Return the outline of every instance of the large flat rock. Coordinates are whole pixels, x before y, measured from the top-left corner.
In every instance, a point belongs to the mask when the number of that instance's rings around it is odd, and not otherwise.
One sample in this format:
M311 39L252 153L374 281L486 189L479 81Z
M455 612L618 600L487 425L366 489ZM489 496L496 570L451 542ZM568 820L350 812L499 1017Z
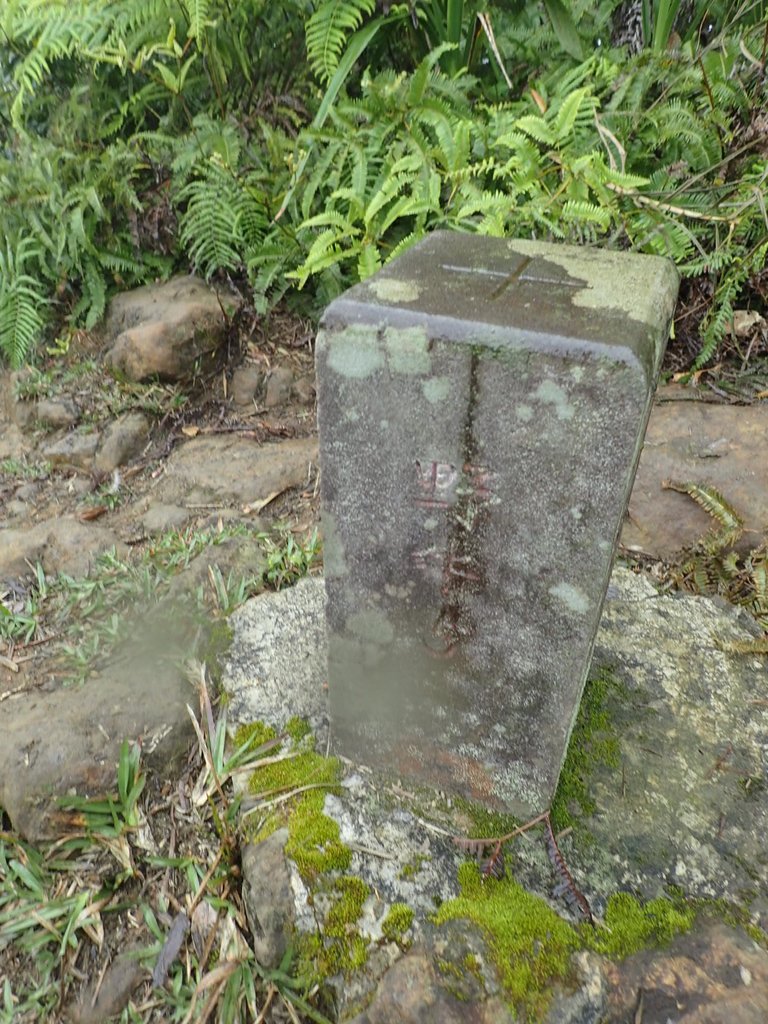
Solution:
M768 786L768 658L727 653L724 644L753 637L757 628L745 612L706 598L659 595L647 578L617 567L596 638L594 666L610 668L620 685L609 693L607 710L620 747L616 765L596 769L588 784L596 808L561 845L582 888L599 914L609 894L625 888L650 899L674 884L689 896L748 902L768 926ZM222 682L231 697L231 726L260 719L281 728L294 714L307 718L323 738L327 733L323 580L310 578L291 591L254 598L233 615L234 640ZM342 798L327 798L326 810L340 821L344 833L373 848L388 829L401 837L387 846L407 861L409 844L419 846L398 823L407 812L407 794L401 807L377 798L399 776L401 765L395 760L378 784L360 785L353 766ZM515 875L531 888L549 896L553 878L543 845L521 842L512 849ZM386 891L387 861L370 858L371 883ZM433 842L423 829L418 842Z
M622 528L621 541L626 548L669 559L683 547L692 545L715 525L714 521L687 496L662 487L667 479L715 486L744 519L746 530L739 547L748 549L756 546L768 531L768 458L765 453L768 434L768 403L749 406L732 406L693 401L665 401L663 388L652 411L629 505L629 515Z
M310 483L316 471L318 446L315 438L285 440L280 442L261 444L234 434L199 436L182 444L173 451L167 462L165 473L156 490L156 498L164 503L185 506L215 502L219 504L254 504L284 490Z

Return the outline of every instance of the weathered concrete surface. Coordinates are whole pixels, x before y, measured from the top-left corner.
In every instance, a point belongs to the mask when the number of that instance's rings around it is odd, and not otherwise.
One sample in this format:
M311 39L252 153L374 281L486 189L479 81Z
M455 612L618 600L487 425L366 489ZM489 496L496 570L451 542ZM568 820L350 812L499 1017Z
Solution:
M310 578L299 581L295 586L270 595L267 599L249 600L230 617L233 639L224 671L225 686L228 697L228 717L230 722L245 724L263 720L281 730L294 715L306 719L321 744L327 740L329 726L328 693L324 655L325 646L324 591L322 580Z
M528 816L549 805L585 679L618 531L631 485L676 292L677 274L665 260L532 243L437 233L329 306L316 344L329 628L328 654L335 741L340 752L378 766L394 766L410 779Z
M746 550L756 547L768 530L768 459L764 448L768 431L768 404L748 406L731 406L692 401L664 401L666 390L661 388L651 414L626 520L620 537L623 546L662 558L669 558L683 547L692 545L715 525L713 520L688 497L662 487L665 480L691 481L716 487L744 518L746 531L738 547Z

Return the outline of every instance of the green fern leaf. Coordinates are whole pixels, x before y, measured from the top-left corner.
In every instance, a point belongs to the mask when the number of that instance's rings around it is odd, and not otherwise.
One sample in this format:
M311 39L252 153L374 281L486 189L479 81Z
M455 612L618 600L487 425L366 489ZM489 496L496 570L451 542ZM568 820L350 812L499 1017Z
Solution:
M306 31L306 39L307 53L312 70L323 83L328 82L338 68L340 58L348 37L360 27L364 17L373 14L376 0L321 0L320 5L307 22Z
M742 519L735 510L718 490L711 486L689 482L681 482L669 480L663 483L661 487L687 494L703 509L719 523L723 529L717 538L720 548L733 546L742 534L744 526Z

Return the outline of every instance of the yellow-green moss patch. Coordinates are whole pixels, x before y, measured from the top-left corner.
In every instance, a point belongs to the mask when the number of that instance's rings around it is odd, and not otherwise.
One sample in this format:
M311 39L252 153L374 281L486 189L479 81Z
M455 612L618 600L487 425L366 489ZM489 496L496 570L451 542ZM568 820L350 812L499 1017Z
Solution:
M589 776L596 767L603 765L614 767L619 765L619 743L606 707L607 699L611 692L620 692L623 686L607 669L601 669L596 675L588 680L584 692L555 795L551 807L551 817L553 828L557 832L574 824L574 813L590 814L596 809L588 788Z
M459 868L460 896L444 904L434 917L437 924L456 918L466 918L478 925L486 935L490 951L511 1004L527 1013L528 1019L534 1021L542 1017L549 998L543 989L552 981L567 974L570 954L582 945L576 931L552 911L543 900L529 893L513 880L483 879L475 863L467 862Z
M341 778L341 766L337 758L323 756L314 751L312 734L306 722L296 718L290 720L285 729L290 746L287 756L255 768L250 777L248 787L253 794L263 798L268 806L271 797L278 798L296 792L293 798L285 799L265 808L265 816L252 838L257 841L265 838L281 826L286 825L289 832L286 853L295 863L306 883L314 882L319 875L329 872L347 870L352 854L341 841L338 823L323 813L325 794L334 790ZM234 741L239 745L251 738L256 746L278 737L275 729L259 722L238 728ZM283 749L283 745L271 749L270 755L278 758Z
M303 972L318 982L338 974L347 974L362 967L366 963L368 952L368 943L354 927L361 914L364 903L370 893L370 889L361 879L348 875L334 880L326 892L334 901L326 916L323 933L299 937L299 948Z
M246 743L250 743L251 749L255 749L277 736L276 730L262 722L255 722L247 724L240 725L235 732L234 742L236 748L244 747Z
M285 849L286 854L294 861L305 882L312 883L321 875L329 872L347 870L351 861L351 850L340 841L340 831L337 822L323 813L324 792L320 790L305 794L292 804L287 820L289 836Z
M608 900L605 916L605 926L590 935L585 932L589 945L600 953L618 959L628 956L646 947L666 944L676 935L689 930L695 921L696 909L682 902L663 898L653 899L643 905L629 893L614 893Z
M401 903L394 903L387 914L382 923L382 932L385 937L391 941L397 942L401 942L404 935L412 925L414 916L413 910L407 904Z

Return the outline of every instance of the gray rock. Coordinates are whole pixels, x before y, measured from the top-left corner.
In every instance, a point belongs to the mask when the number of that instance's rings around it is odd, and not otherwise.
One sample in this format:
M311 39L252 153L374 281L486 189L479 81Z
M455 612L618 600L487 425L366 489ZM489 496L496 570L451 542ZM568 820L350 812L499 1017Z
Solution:
M586 675L617 536L629 494L675 300L679 276L670 262L657 258L524 241L436 232L330 304L324 316L316 345L328 615L328 667L337 751L383 765L399 762L414 785L427 784L526 817L546 809L552 798Z
M267 380L264 403L267 408L273 408L283 405L290 400L294 378L294 374L290 368L283 366L276 366L271 372Z
M2 411L6 420L13 425L21 430L33 426L36 412L36 401L32 399L22 399L17 396L17 388L31 376L31 371L27 368L9 374L4 382L0 387L0 396L2 400Z
M234 371L231 382L231 393L234 404L241 407L253 406L255 396L263 377L263 372L255 365L243 365Z
M513 1024L515 1018L500 999L479 1000L456 995L451 992L445 978L440 975L436 969L433 955L420 948L414 948L390 968L384 976L368 1009L348 1020L346 1024L456 1024Z
M594 664L611 666L620 686L609 692L606 708L620 744L620 765L595 768L589 788L598 810L580 825L593 838L587 842L572 834L561 841L564 855L599 914L610 894L626 887L649 899L675 883L691 896L723 897L739 904L744 898L768 899L768 859L763 838L768 830L768 788L764 783L768 753L768 704L754 697L767 689L768 667L764 658L727 653L721 645L754 637L755 625L746 613L704 598L659 595L648 579L617 567L596 640ZM324 750L327 733L324 648L323 583L309 578L292 589L248 601L231 619L235 638L221 683L229 694L232 726L261 719L281 728L293 714L309 719ZM400 767L396 761L383 776L351 767L340 797L328 796L325 809L339 822L342 836L365 847L398 852L394 859L359 856L354 869L389 900L418 901L417 893L396 887L400 857L426 857L425 866L437 859L434 878L427 871L419 880L424 899L448 897L438 886L452 884L450 863L439 860L447 851L422 831L407 801L394 810L386 795L396 782ZM516 875L531 889L549 897L553 876L542 844L520 842L510 850Z
M166 471L155 492L158 499L166 503L182 505L203 504L214 501L218 504L253 504L285 489L306 484L313 478L317 463L317 441L311 438L260 445L250 440L231 435L211 435L190 439L173 451L166 464Z
M98 432L92 431L87 433L73 432L56 441L44 445L41 450L41 454L52 466L73 468L88 471L92 468L93 460L100 442L100 436Z
M29 512L29 507L26 502L14 499L12 499L6 503L4 507L5 515L10 519L17 519L26 517Z
M121 742L141 739L143 760L153 769L165 774L186 755L193 733L186 705L191 699L190 683L179 673L178 665L189 650L189 641L174 643L169 621L152 638L149 634L151 623L137 629L137 641L123 661L115 662L79 687L59 688L50 693L26 692L21 700L10 699L0 704L0 728L4 735L12 735L15 742L0 745L0 805L5 809L15 829L31 841L57 836L67 823L58 813L58 797L72 791L82 796L97 796L114 789Z
M293 395L301 404L308 405L312 404L315 399L315 385L314 378L303 376L297 379L293 387Z
M624 691L612 693L606 708L620 736L620 765L597 769L591 780L590 794L598 809L584 824L595 841L589 847L576 844L588 884L603 895L627 886L647 897L658 895L664 884L679 885L687 894L705 897L723 896L734 902L768 893L768 786L768 704L755 698L768 691L768 662L765 657L727 653L728 643L751 640L759 631L747 613L702 597L659 596L649 579L618 569L612 577L619 594L606 604L595 646L594 663L611 666Z
M80 410L73 398L67 396L61 396L51 399L42 399L37 402L35 410L34 419L37 423L49 428L56 429L67 428L75 425L80 418Z
M129 412L117 418L104 429L100 443L94 459L94 468L98 473L107 474L140 454L147 441L149 433L149 422L146 416L139 412Z
M86 987L75 1004L70 1007L65 1015L70 1024L101 1024L118 1016L127 1004L134 990L144 978L146 972L137 955L138 949L121 952L107 967L103 974L99 972L97 977Z
M14 736L14 743L0 744L0 802L18 831L31 839L54 835L67 823L56 816L57 798L71 789L83 796L101 793L113 788L121 740L140 740L147 763L162 774L187 751L193 732L186 705L193 703L193 690L179 668L193 654L200 635L201 619L191 598L199 588L211 589L210 568L217 565L225 582L248 574L259 578L264 564L258 542L237 537L208 548L171 581L161 600L131 621L131 629L118 654L79 688L61 688L44 694L32 689L19 698L0 701L0 735ZM0 579L7 574L0 560Z
M110 302L105 322L106 342L111 343L124 331L144 323L175 319L180 308L198 306L212 311L218 309L219 316L223 318L222 307L230 315L237 307L238 301L235 296L217 293L202 280L193 275L182 275L160 283L143 286L117 295Z
M573 975L573 983L567 991L558 985L554 992L552 1002L547 1012L545 1024L604 1024L607 999L607 984L604 972L605 965L603 959L583 950L572 957Z
M295 922L294 894L291 885L291 873L286 862L284 850L288 835L287 829L280 829L260 843L248 843L241 851L241 865L243 873L243 896L255 955L260 964L268 970L278 967L292 939Z
M23 502L32 502L40 494L41 488L40 482L36 481L32 481L17 488L15 495L16 499Z
M0 460L11 459L18 459L24 456L28 456L32 447L30 440L15 423L0 423Z
M237 303L231 296L221 299L201 281L192 277L182 277L157 285L149 285L118 296L111 302L106 323L106 333L112 344L105 357L106 364L135 382L157 377L164 380L177 381L190 379L201 365L210 363L225 340L227 324L221 301L233 311Z
M192 513L188 510L176 505L153 502L141 517L141 524L144 531L148 534L162 533L174 529L181 529L191 518Z
M90 569L96 556L112 548L122 555L127 554L127 549L111 530L93 523L83 523L70 516L65 516L58 519L45 521L28 528L10 528L0 532L0 576L15 577L25 576L38 561L47 573L65 572L75 576L85 576Z
M306 719L321 743L327 734L328 720L326 675L323 660L325 637L323 583L316 579L303 579L291 588L250 599L229 617L234 639L224 669L223 684L228 695L229 722L236 725L264 720L281 730L294 715Z

